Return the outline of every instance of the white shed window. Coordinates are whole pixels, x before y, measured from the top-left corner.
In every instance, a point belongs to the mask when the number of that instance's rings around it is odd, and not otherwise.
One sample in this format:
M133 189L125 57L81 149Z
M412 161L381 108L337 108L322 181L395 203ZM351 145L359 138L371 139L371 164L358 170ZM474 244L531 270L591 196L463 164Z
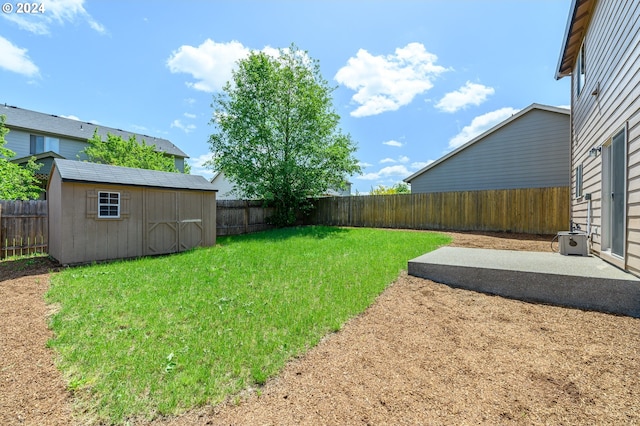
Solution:
M116 192L98 192L98 218L120 218L120 193Z
M576 66L576 76L577 80L576 83L576 87L577 95L579 95L584 87L585 83L586 71L585 50L585 46L583 42L578 55Z

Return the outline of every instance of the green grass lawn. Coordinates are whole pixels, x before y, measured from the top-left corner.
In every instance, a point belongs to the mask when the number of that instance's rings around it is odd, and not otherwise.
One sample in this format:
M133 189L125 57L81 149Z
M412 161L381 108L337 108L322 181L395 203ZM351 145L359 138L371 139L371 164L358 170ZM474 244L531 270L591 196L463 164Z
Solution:
M66 269L53 275L47 301L61 306L50 321L56 337L49 342L58 354L58 362L79 402L79 410L95 420L108 423L121 423L129 418L174 414L205 403L215 404L244 389L262 384L277 373L289 359L305 352L329 332L339 330L347 320L365 310L407 265L408 260L448 243L449 236L429 233L372 229L347 229L327 227L299 227L218 239L218 246L172 255Z

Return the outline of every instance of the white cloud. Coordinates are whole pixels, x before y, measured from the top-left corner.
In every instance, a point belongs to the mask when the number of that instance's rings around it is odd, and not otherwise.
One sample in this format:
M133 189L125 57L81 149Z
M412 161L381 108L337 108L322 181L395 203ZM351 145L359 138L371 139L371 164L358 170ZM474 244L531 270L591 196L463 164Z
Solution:
M409 162L409 157L405 156L399 156L398 159L386 158L383 159L378 162L382 164L387 163L405 163Z
M404 145L400 142L395 140L390 140L382 143L385 145L396 147L401 147Z
M418 170L423 168L434 162L434 160L429 160L425 162L413 162L410 167L413 169Z
M427 91L433 87L433 80L448 69L435 64L437 56L426 51L424 45L415 42L407 44L404 48L396 48L394 55L374 56L364 49L360 49L355 56L350 58L345 66L338 70L334 78L339 83L356 92L351 99L360 106L349 115L356 117L364 117L396 110L412 101L414 97Z
M171 123L171 127L174 128L174 127L184 131L185 133L189 133L197 128L196 127L196 126L192 124L188 124L186 125L182 123L178 118Z
M196 114L188 113L186 112L182 115L187 118L194 119L196 118Z
M226 43L217 43L210 39L206 39L200 46L195 47L187 45L181 46L178 50L173 52L167 61L167 65L172 73L190 73L196 81L187 83L188 86L200 91L209 92L220 91L227 81L231 80L233 71L237 61L247 56L250 50L237 41L233 41Z
M27 49L19 48L6 39L0 36L0 68L30 77L34 77L39 76L39 69L31 60L27 54Z
M378 172L368 173L356 177L356 179L367 180L377 180L383 178L397 177L402 178L409 176L411 174L407 168L403 165L395 165L391 166L388 166L381 169Z
M373 164L368 163L364 162L360 162L359 165L362 169L367 168L373 166Z
M28 14L8 13L3 13L2 16L6 19L15 23L20 28L38 35L46 35L50 34L50 26L54 24L63 25L67 22L72 23L83 21L87 22L92 29L101 34L105 34L106 30L104 26L93 19L84 7L84 0L44 0L40 3L44 6L44 13L32 13ZM27 3L30 5L37 3Z
M213 154L209 152L209 153L199 155L199 156L194 158L190 158L187 160L191 168L191 174L204 176L205 178L210 179L213 177L214 173L211 168L205 166L206 162L212 159Z
M479 135L518 112L519 110L510 107L507 107L478 116L473 119L470 125L464 127L461 132L452 138L448 144L450 149L454 149L466 143L475 137Z
M478 106L486 100L489 95L493 95L496 91L491 87L485 86L481 84L473 83L467 80L466 85L457 90L446 94L435 106L439 109L445 112L453 113L470 105Z

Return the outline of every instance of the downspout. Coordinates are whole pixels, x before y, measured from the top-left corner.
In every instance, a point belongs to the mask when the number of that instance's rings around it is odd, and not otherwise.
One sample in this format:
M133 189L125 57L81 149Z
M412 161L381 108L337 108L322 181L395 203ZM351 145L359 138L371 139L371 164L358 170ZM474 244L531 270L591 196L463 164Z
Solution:
M569 175L570 188L569 193L569 227L570 231L573 231L574 222L573 221L573 214L572 181L571 177L573 169L573 158L574 152L573 148L574 140L574 72L571 73L570 90L570 146L569 169L568 171Z

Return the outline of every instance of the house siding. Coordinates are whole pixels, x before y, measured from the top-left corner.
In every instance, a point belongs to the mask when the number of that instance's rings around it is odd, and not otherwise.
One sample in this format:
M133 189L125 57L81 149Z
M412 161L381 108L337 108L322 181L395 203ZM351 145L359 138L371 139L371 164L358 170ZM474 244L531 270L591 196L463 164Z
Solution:
M437 165L411 180L411 193L422 193L479 190L555 187L570 185L570 175L567 168L570 163L569 136L569 114L560 113L537 109L532 110L505 126L486 136Z
M572 170L582 163L584 168L583 194L591 194L591 213L592 251L635 274L640 274L640 2L632 0L603 0L596 2L584 39L586 60L585 85L580 94L576 94L577 80L575 66L571 84L572 110ZM627 176L626 247L624 259L611 259L602 249L603 201L602 162L603 156L589 157L589 150L607 143L621 129L627 129ZM589 201L583 197L572 200L571 212L573 221L586 229ZM572 173L572 184L575 188L576 176Z

